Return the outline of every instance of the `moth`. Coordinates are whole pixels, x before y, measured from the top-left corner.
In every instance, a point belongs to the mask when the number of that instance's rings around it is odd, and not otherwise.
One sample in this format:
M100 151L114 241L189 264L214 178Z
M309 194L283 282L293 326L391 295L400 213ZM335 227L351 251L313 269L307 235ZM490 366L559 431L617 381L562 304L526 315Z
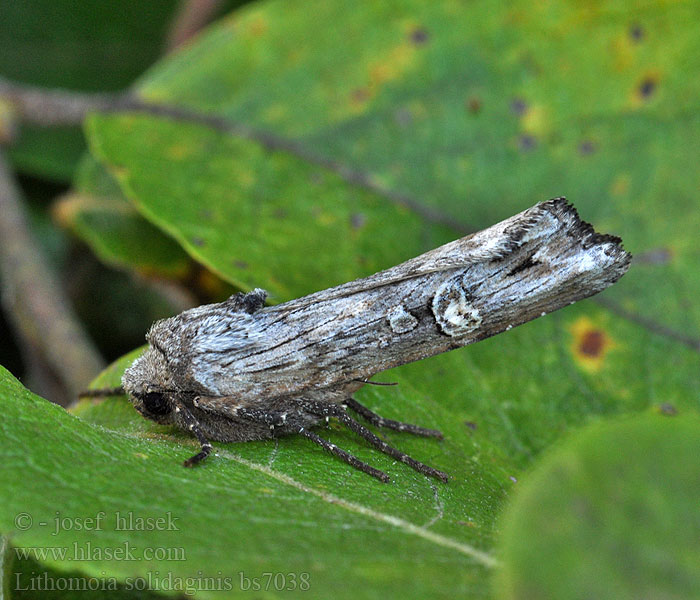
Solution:
M477 342L594 294L616 282L627 271L631 258L617 237L597 233L564 198L556 198L537 205L487 229L452 242L385 271L275 306L265 306L266 292L261 289L235 294L222 303L201 306L155 323L146 336L149 347L123 374L122 385L138 413L158 423L174 425L194 434L202 449L183 464L193 467L212 452L211 439L224 442L268 439L299 433L353 467L386 482L390 477L320 436L313 428L333 417L382 452L428 476L447 481L448 475L394 448L351 415L348 409L374 426L439 439L441 432L380 417L352 397L377 372Z

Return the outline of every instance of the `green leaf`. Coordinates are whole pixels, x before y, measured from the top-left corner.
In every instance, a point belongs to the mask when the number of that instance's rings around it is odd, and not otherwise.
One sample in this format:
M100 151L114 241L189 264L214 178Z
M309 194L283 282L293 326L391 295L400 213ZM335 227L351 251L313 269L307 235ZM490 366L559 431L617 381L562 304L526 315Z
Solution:
M695 415L671 417L654 414L618 421L599 423L580 432L543 458L517 491L502 520L501 557L504 564L497 577L497 597L505 599L580 599L695 598L700 590L700 521L697 508L700 486L697 457L700 453L700 419Z
M485 2L376 3L364 11L344 2L326 2L310 12L305 6L281 2L260 2L225 19L190 47L157 65L142 81L139 93L149 101L187 107L232 124L233 133L184 120L131 115L97 116L87 129L93 151L119 177L125 192L147 218L178 240L190 254L240 287L266 286L279 301L389 266L457 236L457 225L450 231L425 218L424 210L437 211L445 220L480 229L548 197L567 194L587 220L624 238L627 248L643 257L612 294L630 310L679 330L689 330L688 343L698 342L700 307L682 300L700 294L700 279L689 276L700 260L695 239L700 219L691 199L700 187L697 144L700 123L694 102L697 79L690 75L700 68L700 41L692 24L700 17L699 4L649 5L644 15L626 5L588 13L576 5L558 3L555 10L535 10L525 0L498 6ZM264 150L270 139L287 141L286 149ZM411 208L396 209L396 195L412 198ZM236 127L253 129L252 139L235 134ZM666 219L657 218L662 205Z
M61 199L53 209L62 224L67 227L89 244L100 259L106 263L116 267L133 269L144 275L157 275L174 278L182 277L191 269L191 260L175 242L143 218L124 197L115 181L100 164L87 155L82 160L77 173L75 184L77 191Z
M229 576L238 590L240 574L259 577L263 572L306 573L317 594L351 598L360 595L340 582L355 581L360 588L371 585L377 594L398 591L417 598L438 590L440 597L470 590L485 594L483 571L494 561L484 549L492 536L493 499L502 498L509 479L485 473L471 460L472 442L467 436L445 443L414 440L406 436L388 436L408 451L440 467L448 467L454 479L448 486L432 481L365 447L346 432L334 429L324 432L330 439L391 473L394 484L381 484L298 438L281 439L278 443L251 443L218 447L218 454L200 468L184 469L180 463L197 449L192 439L144 422L122 398L96 403L85 401L78 411L82 420L24 390L7 372L0 374L0 397L7 414L2 426L5 468L0 476L1 489L25 490L5 498L0 511L0 529L10 533L14 547L84 547L88 542L105 552L130 545L138 553L145 548L164 548L165 558L133 561L94 558L79 562L43 556L40 561L57 570L80 568L87 576L128 578L171 573L175 576ZM117 517L127 515L145 519L170 518L173 528L150 531L117 530ZM106 513L97 530L55 530L56 511L69 523ZM430 427L444 420L445 410L433 414L414 405L411 411ZM103 423L105 411L113 413L109 429L86 421L97 408ZM16 516L30 514L33 526L17 525ZM32 481L31 493L27 493L25 481Z

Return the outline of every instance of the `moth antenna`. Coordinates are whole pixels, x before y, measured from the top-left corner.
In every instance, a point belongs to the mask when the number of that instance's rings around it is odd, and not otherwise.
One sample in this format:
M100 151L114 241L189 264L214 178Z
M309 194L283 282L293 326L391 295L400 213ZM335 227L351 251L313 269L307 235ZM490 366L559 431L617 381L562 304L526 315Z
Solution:
M429 437L442 439L443 435L440 431L422 427L409 423L397 421L385 418L375 413L351 397L348 397L345 402L348 407L361 416L371 424L375 426L395 430L401 432L405 432L424 437Z
M372 381L367 379L361 378L357 378L352 380L353 381L371 385L380 386L397 386L399 382L382 382Z
M79 399L91 397L103 397L124 395L126 393L123 387L119 386L120 387L106 388L102 388L85 390L79 393L78 396Z
M336 445L312 432L302 428L299 433L320 446L324 449L342 460L351 466L367 474L372 476L385 483L389 483L391 481L388 475L382 471L370 466L351 454L343 450Z
M212 446L204 434L198 421L185 405L175 396L170 396L174 402L175 406L174 410L181 415L187 430L193 434L201 444L201 451L183 462L183 466L187 467L191 467L206 459L212 450Z

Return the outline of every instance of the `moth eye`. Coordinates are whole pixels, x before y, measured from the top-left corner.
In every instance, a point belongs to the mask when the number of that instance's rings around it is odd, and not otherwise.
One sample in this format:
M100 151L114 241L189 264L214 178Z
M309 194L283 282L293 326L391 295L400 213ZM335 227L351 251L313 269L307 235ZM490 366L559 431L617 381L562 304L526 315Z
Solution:
M162 393L156 392L151 392L142 396L141 400L142 400L144 407L148 412L154 415L161 416L167 414L171 411L170 405Z

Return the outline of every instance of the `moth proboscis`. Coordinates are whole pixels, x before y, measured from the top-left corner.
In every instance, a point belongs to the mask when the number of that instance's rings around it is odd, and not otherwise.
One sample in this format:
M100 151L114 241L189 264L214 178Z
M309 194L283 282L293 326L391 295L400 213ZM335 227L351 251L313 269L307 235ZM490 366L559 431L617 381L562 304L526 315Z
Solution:
M447 481L447 474L414 459L384 441L346 412L348 408L373 425L426 437L442 438L440 431L382 418L351 397L376 373L487 338L596 293L611 285L627 271L631 258L617 237L596 233L562 197L539 204L489 228L447 244L380 273L275 306L265 306L266 292L260 289L234 295L222 303L201 306L155 323L147 334L148 348L124 373L121 384L138 412L157 423L175 425L194 434L202 449L183 464L193 466L208 456L212 448L209 440L242 442L299 433L354 467L383 481L390 481L387 474L369 465L311 430L331 416L365 439L372 446L426 475Z

